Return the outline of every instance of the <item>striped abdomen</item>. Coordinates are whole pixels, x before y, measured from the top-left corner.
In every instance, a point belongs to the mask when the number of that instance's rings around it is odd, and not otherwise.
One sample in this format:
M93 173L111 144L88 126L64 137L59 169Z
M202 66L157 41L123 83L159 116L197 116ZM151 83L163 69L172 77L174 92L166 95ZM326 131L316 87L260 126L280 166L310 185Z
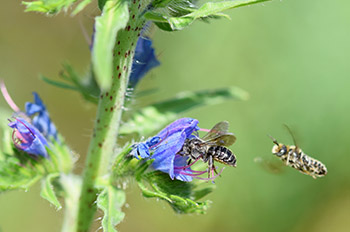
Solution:
M208 149L207 154L208 156L212 156L214 160L227 165L234 166L235 168L236 164L236 158L234 154L228 148L221 146L213 146Z

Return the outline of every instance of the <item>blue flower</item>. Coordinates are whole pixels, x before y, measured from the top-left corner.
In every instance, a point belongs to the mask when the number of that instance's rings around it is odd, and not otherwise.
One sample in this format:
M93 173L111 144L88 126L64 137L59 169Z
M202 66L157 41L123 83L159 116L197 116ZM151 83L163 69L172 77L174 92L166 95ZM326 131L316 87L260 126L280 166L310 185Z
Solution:
M198 120L190 118L181 118L172 123L155 136L162 139L157 146L152 149L153 153L151 157L154 161L152 164L153 168L169 174L172 180L175 178L182 181L192 181L193 172L190 168L186 168L184 165L186 164L187 157L182 157L177 154L183 146L186 139L191 137L194 132L199 130L198 124Z
M130 75L129 82L129 86L133 88L136 86L140 79L141 79L145 76L147 72L151 70L151 69L160 65L160 63L157 59L154 52L154 48L152 48L152 42L149 38L139 37L139 38L136 45L135 54L133 61L132 67L132 71Z
M48 139L52 136L56 141L57 139L57 131L56 127L49 117L49 114L45 106L39 96L36 92L33 92L34 98L34 103L28 102L25 105L26 112L27 116L31 116L35 115L32 121L32 124Z
M31 124L26 121L25 119L18 117L13 121L8 124L11 128L15 129L14 130L12 136L12 137L15 147L28 153L33 155L40 156L45 157L43 158L48 158L48 154L45 147L49 146L47 141L43 135Z

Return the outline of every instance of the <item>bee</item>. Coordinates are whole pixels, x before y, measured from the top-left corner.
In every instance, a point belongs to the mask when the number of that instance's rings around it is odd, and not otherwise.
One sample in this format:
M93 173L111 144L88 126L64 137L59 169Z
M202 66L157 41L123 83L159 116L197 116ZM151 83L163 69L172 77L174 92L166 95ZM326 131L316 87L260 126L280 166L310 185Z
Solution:
M327 169L325 165L321 162L305 154L297 145L286 145L278 143L276 139L270 136L273 141L274 145L272 149L272 153L282 160L284 164L293 168L304 174L311 176L315 179L318 177L324 177L327 173ZM296 144L294 137L289 128L286 126L293 138L295 144Z
M188 164L190 164L195 159L194 163L201 158L205 163L208 163L208 177L210 177L210 172L211 174L214 170L217 174L216 168L213 161L215 161L231 166L236 167L236 158L232 151L224 146L229 146L233 144L236 140L234 134L228 132L229 125L227 121L223 121L218 123L205 135L201 138L197 137L190 138L185 140L184 144L179 154L182 156L186 156L190 157Z

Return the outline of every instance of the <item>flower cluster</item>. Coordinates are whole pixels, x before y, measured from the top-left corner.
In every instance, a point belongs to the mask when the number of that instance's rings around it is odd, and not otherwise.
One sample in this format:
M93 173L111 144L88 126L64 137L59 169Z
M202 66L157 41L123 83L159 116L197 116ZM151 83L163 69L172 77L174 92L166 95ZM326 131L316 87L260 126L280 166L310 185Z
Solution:
M52 138L57 141L57 131L55 126L51 120L45 106L37 93L33 92L34 98L34 103L28 102L25 104L26 112L21 112L20 110L13 101L8 93L6 88L3 82L0 83L0 88L5 99L8 103L10 107L14 110L15 114L13 121L9 120L11 122L8 124L13 130L12 137L14 144L16 148L34 156L41 156L45 158L49 157L47 152L46 147L49 147L49 142Z
M175 121L162 130L155 136L143 143L140 143L135 146L132 153L136 158L153 159L152 167L157 170L168 173L171 179L177 179L183 181L192 181L193 177L200 179L213 179L216 177L210 178L201 178L197 176L207 173L207 171L200 171L192 170L191 167L197 160L187 166L188 157L179 155L179 153L184 145L185 141L194 137L194 133L201 129L198 126L198 120L190 118L182 118Z

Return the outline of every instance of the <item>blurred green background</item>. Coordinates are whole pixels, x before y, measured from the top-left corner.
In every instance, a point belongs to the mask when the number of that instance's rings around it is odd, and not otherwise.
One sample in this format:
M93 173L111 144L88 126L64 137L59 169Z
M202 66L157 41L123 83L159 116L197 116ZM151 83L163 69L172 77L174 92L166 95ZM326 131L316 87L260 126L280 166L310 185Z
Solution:
M131 182L127 191L126 218L119 227L119 231L199 231L203 232L220 231L350 231L350 150L349 146L350 132L350 77L350 1L344 0L328 1L276 0L272 2L228 11L232 20L217 20L209 24L198 22L183 31L173 33L151 30L154 45L162 65L150 73L139 85L139 90L157 88L157 93L147 98L148 101L168 98L183 90L195 90L235 85L250 92L250 100L242 102L229 101L224 104L197 109L185 115L199 119L201 128L209 128L219 121L228 120L238 139L232 147L238 159L237 168L226 168L221 178L216 179L216 190L207 197L214 202L206 215L176 215L166 203L143 198L135 183ZM79 94L50 86L37 79L39 73L58 79L62 61L69 61L79 72L86 72L89 61L89 48L81 29L85 28L90 34L94 16L98 14L97 8L93 5L74 19L63 13L56 17L47 17L34 13L23 13L24 8L19 1L3 1L0 10L0 78L4 79L13 99L21 106L32 98L31 91L38 91L48 106L52 118L72 149L82 155L76 170L81 171L95 115L95 107L85 103ZM39 183L28 192L16 191L0 194L0 231L59 232L62 220L62 211L56 212L55 208L39 196ZM326 177L315 180L290 168L282 167L282 173L272 174L253 160L257 157L272 161L271 148L273 144L267 134L274 136L280 142L291 144L292 138L283 127L284 123L288 124L294 132L300 147L308 154L326 163L329 172ZM0 107L7 107L5 101L0 98Z

